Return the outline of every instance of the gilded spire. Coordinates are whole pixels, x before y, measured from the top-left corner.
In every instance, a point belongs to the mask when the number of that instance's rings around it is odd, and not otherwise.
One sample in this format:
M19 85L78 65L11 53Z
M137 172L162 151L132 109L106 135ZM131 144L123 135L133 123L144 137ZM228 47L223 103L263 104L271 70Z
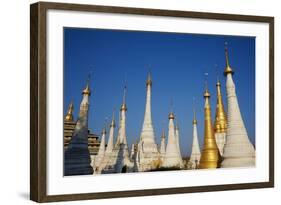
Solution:
M225 75L230 74L234 74L234 72L230 66L229 61L228 55L228 51L227 42L225 42L225 53L226 63L226 67L224 73Z
M205 169L206 168L217 168L219 163L219 151L216 142L213 130L211 116L211 108L209 102L210 94L208 90L207 86L206 86L204 94L205 102L204 114L205 118L204 131L204 143L201 157L200 161L199 168Z
M217 91L217 97L216 114L214 126L214 129L216 133L225 133L227 128L227 122L226 113L225 113L222 99L221 90L221 84L219 80L218 78L216 85Z
M122 104L120 110L121 111L127 111L126 102L126 97L127 87L125 84L123 92L123 99Z
M65 117L65 121L73 121L73 112L74 108L72 100L71 103L69 105L67 115Z
M151 73L149 70L148 75L146 83L146 86L150 85L151 86L152 86L152 82Z

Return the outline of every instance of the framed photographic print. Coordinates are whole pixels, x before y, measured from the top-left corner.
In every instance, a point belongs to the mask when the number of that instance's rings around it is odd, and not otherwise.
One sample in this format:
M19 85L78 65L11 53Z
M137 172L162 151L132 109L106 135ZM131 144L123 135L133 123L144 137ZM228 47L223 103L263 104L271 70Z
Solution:
M270 17L133 8L39 2L31 5L30 34L31 89L30 192L31 201L44 202L183 193L274 187L274 18Z

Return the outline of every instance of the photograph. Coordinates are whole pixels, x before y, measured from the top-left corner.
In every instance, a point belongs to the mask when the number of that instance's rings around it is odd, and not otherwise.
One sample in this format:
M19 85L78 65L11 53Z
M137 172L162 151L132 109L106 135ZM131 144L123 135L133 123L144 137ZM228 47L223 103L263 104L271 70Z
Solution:
M133 30L124 30L93 28L63 27L63 120L61 118L63 138L63 176L86 175L116 174L171 171L191 172L206 169L216 172L217 169L235 169L254 168L256 164L256 42L256 36L222 35Z

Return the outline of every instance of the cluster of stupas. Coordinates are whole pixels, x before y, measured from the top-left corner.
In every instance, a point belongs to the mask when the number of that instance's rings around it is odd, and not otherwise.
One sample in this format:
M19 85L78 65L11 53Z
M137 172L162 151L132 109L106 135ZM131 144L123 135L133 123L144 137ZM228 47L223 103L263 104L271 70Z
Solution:
M204 141L201 151L199 145L197 128L198 124L196 117L195 108L193 111L193 126L191 155L188 161L183 160L180 149L180 143L181 139L179 127L175 121L176 115L171 111L168 115L168 135L166 141L165 130L162 131L160 145L156 144L151 107L151 100L152 80L150 72L146 81L146 100L143 125L139 137L138 142L131 145L131 150L129 151L126 132L126 113L127 109L126 100L126 86L124 87L123 100L120 109L119 123L117 137L115 134L116 123L113 114L111 122L109 126L108 139L106 144L107 131L105 126L102 131L99 148L97 154L90 154L88 147L88 121L89 99L91 93L88 82L82 93L83 97L80 107L79 115L72 137L65 150L64 167L64 174L68 175L137 172L157 170L186 169L196 169L238 167L248 167L255 166L255 149L249 139L240 111L235 89L235 85L232 77L234 73L229 63L228 56L228 49L225 47L226 65L224 72L226 79L227 113L224 109L221 90L221 84L218 80L216 84L217 92L217 99L216 112L214 124L212 122L212 114L209 100L211 96L206 83L204 94L205 103L204 110ZM65 118L69 118L69 114L73 112L73 105L71 105Z

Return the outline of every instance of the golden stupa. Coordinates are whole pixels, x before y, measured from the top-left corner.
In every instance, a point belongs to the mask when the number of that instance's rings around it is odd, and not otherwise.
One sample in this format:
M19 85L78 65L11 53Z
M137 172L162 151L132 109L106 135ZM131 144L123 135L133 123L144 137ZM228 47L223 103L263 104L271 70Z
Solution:
M204 143L201 155L199 167L200 169L217 168L219 167L219 163L220 159L219 151L217 146L214 134L211 117L211 108L209 102L210 94L206 85L205 93L204 91L205 105L205 109L204 114L205 118L204 123Z

